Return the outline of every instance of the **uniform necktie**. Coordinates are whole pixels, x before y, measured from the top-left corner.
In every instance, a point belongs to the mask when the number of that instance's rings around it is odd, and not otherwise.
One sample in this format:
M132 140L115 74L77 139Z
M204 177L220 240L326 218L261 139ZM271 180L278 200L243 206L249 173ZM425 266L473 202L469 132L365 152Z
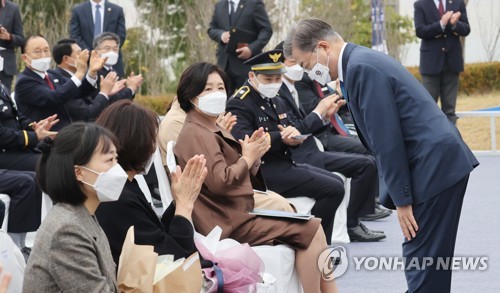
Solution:
M230 25L233 25L234 8L234 1L231 0L229 1L230 7L229 19Z
M330 121L335 130L342 136L349 136L349 131L348 129L343 122L340 117L336 112L331 118L330 116ZM324 97L320 84L314 81L313 81L317 87L317 91L321 99L324 98Z
M441 18L444 14L445 13L444 8L443 2L442 1L444 0L438 0L439 2L438 10Z
M46 82L52 91L53 90L55 89L52 83L49 78L48 73L47 75L46 73L44 78Z
M94 37L95 37L100 34L101 34L101 22L102 24L100 8L101 7L98 3L95 7L96 7L95 15L94 28Z

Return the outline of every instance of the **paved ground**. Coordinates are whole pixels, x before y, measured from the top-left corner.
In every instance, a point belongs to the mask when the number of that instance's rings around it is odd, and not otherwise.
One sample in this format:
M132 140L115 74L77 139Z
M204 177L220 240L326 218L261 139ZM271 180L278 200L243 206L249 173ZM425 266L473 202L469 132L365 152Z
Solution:
M484 293L499 292L500 282L500 211L496 208L500 207L500 157L478 156L481 165L472 173L465 198L462 213L458 234L456 250L456 256L488 256L488 269L484 271L457 271L453 273L452 292L479 292ZM365 270L355 271L352 257L373 256L401 256L402 235L395 214L388 218L374 222L366 222L368 227L377 230L384 230L389 237L384 241L379 243L353 243L345 245L350 263L348 271L337 280L341 292L356 293L403 292L407 289L403 271L397 271Z

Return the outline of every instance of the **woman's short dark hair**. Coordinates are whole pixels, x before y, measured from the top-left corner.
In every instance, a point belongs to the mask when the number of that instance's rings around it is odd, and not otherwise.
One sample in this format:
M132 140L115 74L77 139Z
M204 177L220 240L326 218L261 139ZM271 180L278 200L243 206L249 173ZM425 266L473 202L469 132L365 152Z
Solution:
M74 205L82 204L86 200L86 196L82 190L81 185L77 180L75 173L75 165L86 165L91 159L95 152L109 153L112 143L118 150L119 146L118 139L108 130L95 124L79 122L67 126L58 133L53 141L47 137L38 147L43 151L37 166L37 178L39 185L43 191L47 193L54 202L68 203Z
M154 153L159 125L159 117L155 112L129 100L122 100L112 104L103 111L97 119L96 123L107 128L114 133L120 143L121 148L118 152L118 161L125 171L143 171L150 156Z
M193 107L191 101L203 92L210 74L216 71L221 76L227 93L229 96L229 84L227 76L221 68L213 64L205 62L198 62L188 67L181 76L177 89L177 97L181 108L186 112L190 111Z

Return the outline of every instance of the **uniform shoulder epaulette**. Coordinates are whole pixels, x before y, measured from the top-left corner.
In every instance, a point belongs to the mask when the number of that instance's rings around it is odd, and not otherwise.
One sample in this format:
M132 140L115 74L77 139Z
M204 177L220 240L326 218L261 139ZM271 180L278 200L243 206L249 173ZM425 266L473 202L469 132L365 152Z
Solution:
M240 88L234 93L233 98L239 99L241 100L245 98L246 96L250 91L250 87L248 86L243 86Z

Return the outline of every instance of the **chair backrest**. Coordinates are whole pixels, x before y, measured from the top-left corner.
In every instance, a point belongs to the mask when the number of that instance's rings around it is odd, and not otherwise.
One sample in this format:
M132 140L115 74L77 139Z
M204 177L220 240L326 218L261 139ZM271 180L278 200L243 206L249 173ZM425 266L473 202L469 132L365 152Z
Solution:
M151 193L148 186L146 181L143 175L139 174L138 174L134 176L141 190L144 194L147 200L151 205L153 209L154 211L155 209L155 208L153 204L152 199Z
M5 213L2 225L1 225L0 229L6 232L7 232L8 220L9 211L10 201L10 197L6 194L0 194L0 200L4 202L5 206Z
M159 190L163 208L163 211L165 211L173 200L170 183L164 167L159 149L157 149L154 155L154 159L153 163L157 176ZM168 153L172 152L170 149Z

